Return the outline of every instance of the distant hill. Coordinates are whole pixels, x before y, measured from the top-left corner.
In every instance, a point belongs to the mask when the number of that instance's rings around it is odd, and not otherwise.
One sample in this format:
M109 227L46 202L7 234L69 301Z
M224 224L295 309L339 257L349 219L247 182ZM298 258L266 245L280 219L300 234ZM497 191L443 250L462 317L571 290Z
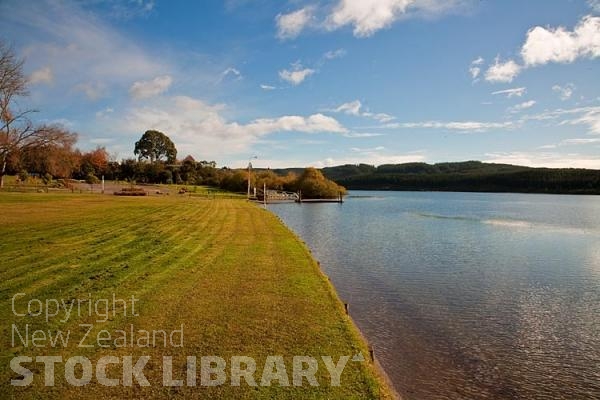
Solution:
M565 168L535 168L505 164L484 163L477 161L432 164L422 163L388 164L377 167L365 164L328 167L321 169L325 176L348 189L418 191L454 191L477 192L508 192L574 194L600 194L600 170ZM296 169L274 171L278 173L287 173Z

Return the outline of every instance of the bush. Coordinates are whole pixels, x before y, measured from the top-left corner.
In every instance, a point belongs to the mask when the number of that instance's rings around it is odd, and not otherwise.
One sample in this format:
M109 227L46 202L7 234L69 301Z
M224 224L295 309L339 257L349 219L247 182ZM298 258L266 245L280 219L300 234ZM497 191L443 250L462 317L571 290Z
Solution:
M296 182L296 189L300 191L303 198L317 199L336 198L341 194L346 194L346 189L338 185L334 182L326 179L320 171L314 168L307 168Z
M27 182L29 175L27 171L25 170L21 170L18 174L19 181L25 183L23 182Z

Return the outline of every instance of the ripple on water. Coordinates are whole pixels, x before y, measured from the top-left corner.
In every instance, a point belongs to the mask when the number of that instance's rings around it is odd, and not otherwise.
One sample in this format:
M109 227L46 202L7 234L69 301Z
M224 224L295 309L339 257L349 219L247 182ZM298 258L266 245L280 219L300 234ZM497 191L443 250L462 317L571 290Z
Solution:
M273 210L308 243L343 299L350 303L350 314L375 349L376 355L400 393L407 399L600 399L600 204L595 197L508 195L453 193L365 193L379 199L351 198L341 206L328 204L272 206Z

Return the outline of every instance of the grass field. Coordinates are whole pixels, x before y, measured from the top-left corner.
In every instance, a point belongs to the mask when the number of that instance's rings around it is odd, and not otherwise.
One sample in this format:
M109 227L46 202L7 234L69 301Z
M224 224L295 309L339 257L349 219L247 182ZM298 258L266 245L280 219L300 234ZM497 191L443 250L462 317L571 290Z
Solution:
M341 357L362 353L368 360L368 351L344 312L332 288L303 244L270 213L243 200L211 200L185 196L133 198L93 195L0 193L0 303L1 354L0 377L1 398L286 398L388 398L390 393L369 361L349 361L341 374L341 386L330 386L330 376L320 356L332 356L334 363ZM84 356L91 360L95 375L97 359L108 355L117 357L132 356L133 364L141 356L151 356L143 371L151 386L142 388L134 378L132 386L102 386L94 375L89 384L77 388L65 380L65 362L69 357ZM112 333L162 330L169 333L180 329L183 323L183 347L164 346L160 336L156 345L122 347L111 341L109 347L101 347L95 339L102 330ZM8 365L15 356L36 356L61 355L63 362L55 365L55 386L44 386L44 363L34 362L21 364L33 372L33 383L23 387L11 386L11 380L20 377ZM112 299L113 293L116 299L137 299L136 317L120 303L108 307L110 314L107 321L101 322L103 312L66 316L65 307L75 303L83 310L100 299ZM219 386L201 386L200 356L220 356L227 362L227 381ZM186 379L186 356L197 356L197 386L168 387L162 385L165 354L173 357L173 375L175 379ZM229 369L231 356L249 356L256 360L256 386L250 386L241 378L241 386L231 386ZM310 386L306 379L299 388L292 385L293 356L311 356L318 359L317 386ZM27 324L30 340L34 330L71 332L68 345L53 347L40 339L36 348L31 340L26 347L18 336L13 343L14 325L22 335ZM259 385L267 356L283 356L290 386L283 386L275 379L270 387ZM25 293L15 301L17 312L27 314L28 301L33 299L66 301L56 317L35 316L37 302L26 316L14 316L11 300L16 293ZM122 378L122 364L108 364L107 377L115 379ZM93 347L80 348L79 342L87 333ZM74 374L81 378L82 368L77 367Z

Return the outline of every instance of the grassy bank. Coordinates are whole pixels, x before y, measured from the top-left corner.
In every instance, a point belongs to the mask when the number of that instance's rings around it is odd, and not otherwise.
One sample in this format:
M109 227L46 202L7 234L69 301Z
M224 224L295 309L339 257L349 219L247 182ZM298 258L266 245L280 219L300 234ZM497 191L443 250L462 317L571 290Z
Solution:
M303 245L271 214L243 200L210 200L193 197L175 197L119 198L95 195L0 193L1 221L0 240L0 392L3 398L120 398L126 397L269 398L378 398L389 396L369 361L349 361L341 374L341 386L330 386L330 376L320 356L331 356L336 363L340 356L369 355L348 320L332 289ZM91 360L96 374L96 360L108 355L117 357L132 356L133 364L140 356L151 356L143 371L151 386L143 388L133 379L133 385L108 387L98 384L95 374L88 385L76 387L66 383L64 362L70 357L83 355ZM183 347L165 346L161 339L148 347L121 346L112 341L96 342L97 336L103 329L115 335L121 330L177 332L183 323ZM19 356L61 355L64 361L55 366L54 387L44 387L44 364L34 362L22 364L34 373L31 386L13 387L9 381L18 377L9 367L10 359ZM14 316L10 299L17 293L26 293L16 301L17 312L27 314L27 302L32 299L55 299L82 306L84 311L67 319L64 308L54 317L35 316L35 309L27 316ZM47 343L41 347L25 346L19 338L12 343L13 323L22 335L28 324L30 340L34 330L70 332L69 345L53 347ZM201 386L200 356L218 356L226 360L227 381L218 387ZM164 355L173 356L173 378L186 379L186 356L197 356L197 386L164 387L163 383ZM230 384L230 361L232 356L250 356L256 361L256 387L250 387L242 377L239 388ZM292 382L293 356L312 356L318 360L317 386L310 386L305 378L301 387L294 387ZM282 386L274 379L271 386L260 386L266 356L283 356L290 386ZM97 304L98 299L112 299L113 293L116 299L136 298L136 317L118 301L105 322L99 312L87 313L87 304ZM122 364L108 364L107 378L122 378ZM89 329L89 337L84 342L92 347L77 347ZM81 368L75 368L76 376L81 377Z

